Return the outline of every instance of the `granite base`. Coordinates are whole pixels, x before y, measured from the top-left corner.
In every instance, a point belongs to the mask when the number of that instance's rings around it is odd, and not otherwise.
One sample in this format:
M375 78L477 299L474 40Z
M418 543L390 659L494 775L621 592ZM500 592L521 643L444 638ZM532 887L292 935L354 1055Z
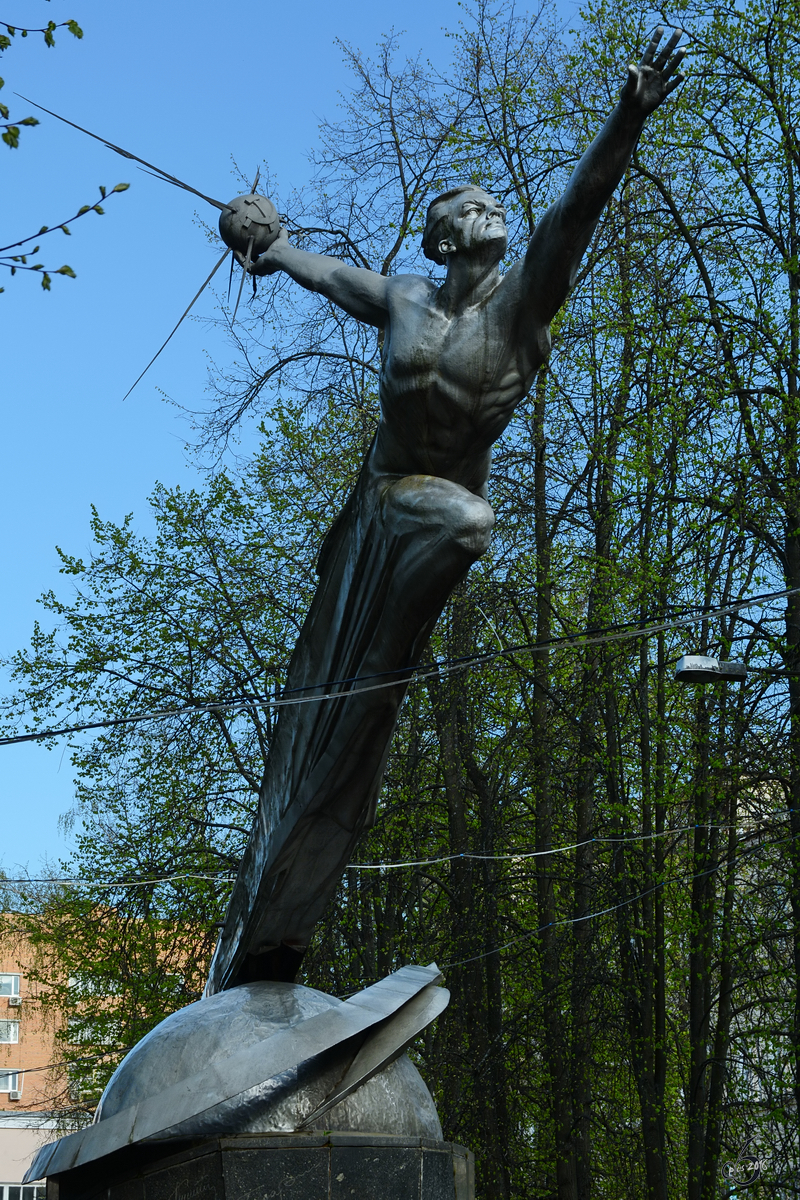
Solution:
M243 1135L217 1138L191 1145L144 1144L122 1150L99 1161L47 1178L47 1200L308 1200L474 1200L474 1159L470 1151L454 1144L422 1138L350 1133L334 1133L314 1135Z

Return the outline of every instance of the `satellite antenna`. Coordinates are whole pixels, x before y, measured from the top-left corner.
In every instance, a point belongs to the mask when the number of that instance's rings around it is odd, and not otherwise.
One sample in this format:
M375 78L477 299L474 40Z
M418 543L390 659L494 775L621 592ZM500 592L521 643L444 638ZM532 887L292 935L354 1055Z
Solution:
M266 251L276 239L280 230L280 221L275 207L267 197L255 193L261 175L258 169L249 192L224 203L209 196L149 162L35 102L18 94L28 103L100 142L109 149L128 159L139 163L146 173L191 193L220 210L219 233L226 246L225 251L197 292L162 345L129 389L123 400L131 393L165 348L227 257L231 253L231 282L233 274L233 260L237 253L243 258L243 271L231 322L235 321L245 279L255 258Z

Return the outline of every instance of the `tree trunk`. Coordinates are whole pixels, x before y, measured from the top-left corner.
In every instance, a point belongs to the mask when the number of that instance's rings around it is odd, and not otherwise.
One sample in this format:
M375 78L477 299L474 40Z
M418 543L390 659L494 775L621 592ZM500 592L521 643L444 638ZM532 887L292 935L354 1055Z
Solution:
M578 1200L573 1126L572 1095L568 1047L561 1006L560 950L555 925L557 919L551 858L546 855L536 859L537 915L540 930L541 981L545 1032L543 1054L550 1083L550 1117L554 1142L556 1194L559 1200ZM545 433L546 373L543 368L537 379L534 418L534 486L537 589L536 607L538 643L547 643L551 635L551 556L546 503L546 454ZM553 820L549 734L549 653L545 647L535 654L535 673L530 718L534 763L536 850L540 852L551 849Z

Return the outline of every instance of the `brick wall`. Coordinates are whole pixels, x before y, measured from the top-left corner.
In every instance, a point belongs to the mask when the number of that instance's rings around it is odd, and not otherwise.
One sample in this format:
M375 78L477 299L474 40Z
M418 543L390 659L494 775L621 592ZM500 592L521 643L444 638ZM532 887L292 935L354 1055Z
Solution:
M4 975L19 976L19 1005L13 1003L14 997L0 995L0 1021L12 1021L18 1023L18 1041L14 1043L0 1043L0 1073L11 1071L26 1072L18 1077L21 1094L20 1100L11 1100L8 1092L0 1091L0 1112L39 1111L52 1107L54 1077L51 1072L40 1069L57 1063L60 1057L55 1038L55 1026L52 1014L44 1014L39 999L38 985L29 979L27 974L32 954L31 949L23 938L4 928L0 948L0 978Z

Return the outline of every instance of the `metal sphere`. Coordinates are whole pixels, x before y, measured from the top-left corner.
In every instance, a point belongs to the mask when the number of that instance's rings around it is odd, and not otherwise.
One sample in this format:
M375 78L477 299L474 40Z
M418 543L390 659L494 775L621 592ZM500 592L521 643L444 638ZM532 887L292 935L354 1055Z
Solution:
M238 1133L267 1133L328 1130L380 1133L442 1139L442 1134L433 1099L417 1069L404 1053L309 1125L304 1123L343 1077L354 1052L346 1042L225 1101L224 1097L213 1108L170 1128L167 1114L160 1138L175 1139ZM236 1052L250 1046L255 1061L270 1037L341 1004L340 1000L300 984L261 982L242 985L197 1002L169 1016L139 1042L118 1067L105 1089L94 1119L100 1124L133 1105L151 1110L160 1104L159 1097L178 1082L207 1069L218 1086L224 1079L227 1060ZM297 1045L301 1059L303 1041Z
M271 201L266 197L255 194L249 194L236 197L229 202L229 207L220 214L219 225L220 235L227 246L246 255L250 239L253 238L252 259L256 258L270 247L277 237L280 230L280 223L277 211Z

